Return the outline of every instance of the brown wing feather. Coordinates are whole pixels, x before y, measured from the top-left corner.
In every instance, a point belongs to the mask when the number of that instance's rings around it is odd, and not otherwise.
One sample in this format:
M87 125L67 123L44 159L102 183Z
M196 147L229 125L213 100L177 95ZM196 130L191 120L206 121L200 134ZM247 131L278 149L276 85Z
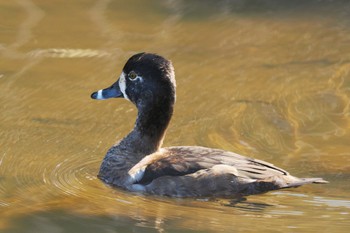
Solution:
M136 183L143 184L147 184L151 182L155 179L164 176L181 176L193 173L203 169L209 169L216 165L222 164L234 167L237 171L237 176L244 177L251 179L265 179L273 176L288 175L288 172L269 163L262 161L242 156L234 153L221 150L202 147L192 147L176 147L164 148L162 153L147 156L147 162L141 165L145 168L142 178Z
M165 157L153 162L152 164L148 164L145 169L144 174L142 178L138 183L143 184L147 184L151 182L153 180L159 177L164 176L182 176L188 174L193 173L203 168L204 167L201 167L197 164L192 162L186 161L185 157L175 155L173 156Z

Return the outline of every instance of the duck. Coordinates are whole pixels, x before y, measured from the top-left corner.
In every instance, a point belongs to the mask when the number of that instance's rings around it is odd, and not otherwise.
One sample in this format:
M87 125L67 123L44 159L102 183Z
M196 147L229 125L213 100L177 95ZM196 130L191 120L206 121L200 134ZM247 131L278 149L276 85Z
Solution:
M275 190L296 187L310 183L323 184L328 182L321 178L299 178L291 175L285 170L267 162L220 149L197 146L184 146L162 147L165 134L174 111L174 106L176 99L176 83L174 69L171 61L157 54L144 52L133 55L129 58L123 68L118 80L109 87L92 93L91 98L97 100L103 100L113 98L124 98L136 106L138 114L132 131L109 149L104 157L97 177L112 187L118 187L127 191L151 195L183 198L188 197L241 197L256 194L260 194Z

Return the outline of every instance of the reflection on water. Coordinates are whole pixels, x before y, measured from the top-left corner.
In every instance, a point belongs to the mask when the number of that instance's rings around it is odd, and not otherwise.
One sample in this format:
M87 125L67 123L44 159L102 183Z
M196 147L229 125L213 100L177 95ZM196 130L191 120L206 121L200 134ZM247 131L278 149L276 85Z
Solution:
M144 232L195 231L211 232L216 231L241 232L258 230L262 232L320 231L347 232L350 227L349 145L350 131L350 46L350 4L344 0L331 1L323 0L298 1L276 0L250 1L233 0L209 1L154 0L145 5L143 1L101 0L73 1L68 8L57 1L19 0L20 1L0 1L0 231L9 232L78 232L140 231ZM323 177L332 183L320 186L312 185L284 191L249 197L245 200L172 199L131 194L105 185L96 178L100 162L109 146L128 132L137 113L131 104L120 100L97 102L90 101L90 91L109 85L115 80L127 58L132 54L141 51L157 52L173 60L177 76L178 96L175 114L164 145L198 145L223 148L272 162L298 176Z

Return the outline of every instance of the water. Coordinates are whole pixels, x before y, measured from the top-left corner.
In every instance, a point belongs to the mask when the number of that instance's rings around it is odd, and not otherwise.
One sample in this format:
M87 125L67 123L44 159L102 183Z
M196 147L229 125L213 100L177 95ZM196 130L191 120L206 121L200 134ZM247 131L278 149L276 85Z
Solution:
M350 228L350 176L349 172L350 106L350 3L343 1L312 0L308 1L267 0L261 1L149 1L75 0L65 4L60 1L0 0L0 232L7 232L277 232L348 232ZM132 128L137 110L124 100L92 101L89 96L92 91L108 86L116 80L127 58L139 51L156 52L172 60L175 67L178 89L176 109L164 145L199 145L226 149L271 162L288 170L294 175L308 177L323 177L331 182L326 185L312 185L250 197L239 203L225 199L175 199L137 195L108 187L96 178L100 163L107 149Z

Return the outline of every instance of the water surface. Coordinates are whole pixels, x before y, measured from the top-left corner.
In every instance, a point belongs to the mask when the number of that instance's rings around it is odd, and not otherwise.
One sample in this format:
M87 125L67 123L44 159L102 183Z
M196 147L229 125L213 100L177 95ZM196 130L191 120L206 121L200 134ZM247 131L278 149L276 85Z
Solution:
M267 0L259 1L183 1L177 0L157 1L77 0L66 3L59 1L24 0L12 1L0 0L0 232L255 232L348 232L350 228L350 144L350 3L343 1L312 0L308 1ZM249 197L243 202L226 199L175 199L137 195L108 187L96 178L100 163L107 149L132 129L137 110L128 102L123 100L93 101L89 97L92 91L109 86L116 80L127 58L140 51L156 52L172 60L175 67L178 88L176 109L164 145L198 145L226 149L271 162L286 169L295 175L306 177L323 177L331 182L327 185L314 185Z

